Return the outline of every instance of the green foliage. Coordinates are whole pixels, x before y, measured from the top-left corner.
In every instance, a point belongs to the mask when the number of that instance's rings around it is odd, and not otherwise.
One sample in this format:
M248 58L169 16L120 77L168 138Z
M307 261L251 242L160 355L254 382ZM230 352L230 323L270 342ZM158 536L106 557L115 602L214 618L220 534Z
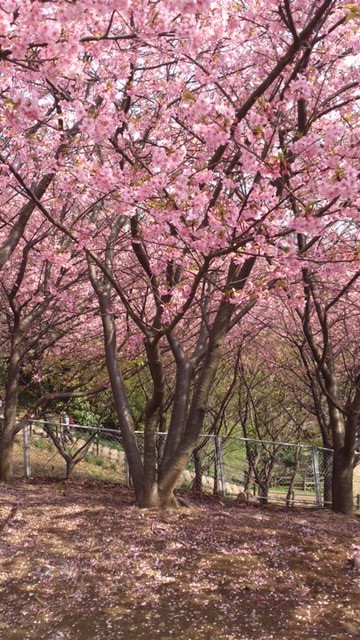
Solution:
M136 430L142 431L144 428L144 409L146 402L146 400L143 389L139 386L136 386L135 379L127 382L127 386L129 387L129 397L131 410L135 425Z
M285 467L290 469L296 467L297 459L300 460L301 454L297 456L297 451L295 447L287 447L281 449L278 455L278 459Z
M117 417L115 413L111 413L110 415L106 416L102 423L103 428L108 429L117 430L118 428L118 422Z
M89 399L83 398L74 398L71 402L71 404L68 409L69 414L73 417L75 423L82 425L96 426L99 424L100 418L99 414L96 413Z

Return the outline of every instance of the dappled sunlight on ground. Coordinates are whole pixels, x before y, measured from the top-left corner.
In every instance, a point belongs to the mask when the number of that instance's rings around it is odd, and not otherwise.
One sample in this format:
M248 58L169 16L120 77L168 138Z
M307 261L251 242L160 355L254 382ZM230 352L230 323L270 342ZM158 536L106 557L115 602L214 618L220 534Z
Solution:
M354 545L360 545L360 519L309 510L293 511L277 508L239 507L209 498L196 503L196 508L161 512L140 510L131 504L131 494L122 487L99 482L78 480L67 483L51 482L19 483L11 487L0 485L0 529L2 542L0 550L0 637L9 640L167 640L171 638L187 640L271 640L360 638L359 608L360 578L349 561L354 552Z

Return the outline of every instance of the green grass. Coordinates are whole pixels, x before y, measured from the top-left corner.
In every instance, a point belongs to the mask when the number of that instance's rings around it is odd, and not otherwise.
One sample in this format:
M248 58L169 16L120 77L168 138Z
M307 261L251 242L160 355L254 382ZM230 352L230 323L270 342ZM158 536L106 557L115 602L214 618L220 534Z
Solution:
M40 477L65 478L65 462L51 441L46 439L34 437L30 439L30 453L31 475L35 477ZM74 477L90 478L118 483L124 481L123 474L123 465L117 463L88 453L75 467L74 472ZM15 475L19 476L23 476L23 454L22 443L21 438L15 442L14 449L14 463Z
M302 495L306 496L310 495L314 495L314 490L309 488L305 490L298 488L295 487L293 490L296 496L300 496ZM269 489L269 493L282 493L287 494L288 488L289 487L283 486L271 486Z
M35 440L34 439L31 441L31 445L36 448L42 450L52 451L55 449L53 445L49 442L46 442L44 439L40 438Z
M94 454L87 454L84 456L84 460L88 463L94 465L98 467L104 467L106 466L106 462L101 458L93 455Z
M124 450L122 445L116 442L112 442L111 440L101 439L99 439L99 446L102 446L110 448L118 451L122 451ZM96 443L96 438L95 441Z
M108 447L108 448L119 451L124 451L123 447L120 443L109 440L96 436L93 441L93 444L96 446ZM90 434L84 431L75 429L76 436L84 440L89 438Z

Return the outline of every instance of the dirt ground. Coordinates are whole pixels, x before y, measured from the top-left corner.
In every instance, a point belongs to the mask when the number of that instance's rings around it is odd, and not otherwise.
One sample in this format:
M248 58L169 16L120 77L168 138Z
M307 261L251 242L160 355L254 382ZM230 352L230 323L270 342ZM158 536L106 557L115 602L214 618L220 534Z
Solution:
M360 519L343 517L323 511L238 506L208 497L193 501L195 508L161 512L140 510L132 504L132 494L122 487L104 482L78 479L67 483L45 480L29 482L21 481L10 487L0 484L0 640L9 640L271 640L360 639L360 573L355 570L350 561L360 543Z

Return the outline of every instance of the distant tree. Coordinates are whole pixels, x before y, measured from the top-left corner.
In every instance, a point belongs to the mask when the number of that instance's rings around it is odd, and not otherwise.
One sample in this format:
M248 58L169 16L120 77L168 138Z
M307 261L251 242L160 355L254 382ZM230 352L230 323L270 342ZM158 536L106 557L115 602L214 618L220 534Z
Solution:
M0 327L2 348L7 362L4 374L5 393L3 403L4 418L0 426L0 481L11 481L13 476L12 465L12 451L15 435L20 429L26 417L21 421L17 422L17 414L20 389L25 377L41 378L41 362L50 352L54 353L60 342L67 340L78 331L79 318L88 310L89 299L80 293L83 285L83 274L78 270L74 271L67 264L67 250L62 249L53 230L41 222L37 228L33 226L30 233L27 229L8 263L8 268L2 271L0 279L0 297L2 305L2 315Z

